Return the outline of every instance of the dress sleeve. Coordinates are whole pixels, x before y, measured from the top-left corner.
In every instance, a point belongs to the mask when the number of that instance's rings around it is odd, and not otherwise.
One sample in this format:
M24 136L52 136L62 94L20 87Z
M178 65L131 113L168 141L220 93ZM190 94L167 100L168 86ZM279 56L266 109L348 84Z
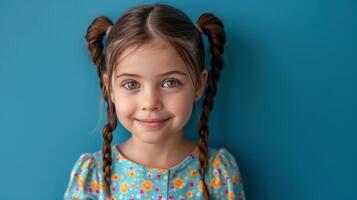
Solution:
M94 158L93 154L87 153L83 153L75 163L73 168L72 168L68 184L66 188L64 196L64 200L93 200L104 199L102 190L103 186L102 182L98 174L98 168L99 170L98 163Z
M215 156L212 161L212 167L210 173L210 185L213 190L213 194L210 195L214 198L212 199L227 200L246 200L244 190L243 183L239 168L235 158L228 150L224 148L220 148Z

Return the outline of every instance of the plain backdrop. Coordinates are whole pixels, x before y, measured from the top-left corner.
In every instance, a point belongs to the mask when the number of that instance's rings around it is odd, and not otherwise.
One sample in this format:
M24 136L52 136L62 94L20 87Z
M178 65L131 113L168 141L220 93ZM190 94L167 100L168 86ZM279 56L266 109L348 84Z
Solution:
M85 35L87 28L95 17L106 15L114 21L127 9L138 4L157 2L170 4L182 10L195 22L203 12L213 12L224 22L227 39L224 55L224 66L218 86L214 107L209 120L209 146L216 148L225 147L234 154L240 168L248 200L316 200L357 200L357 194L357 135L357 78L357 41L356 37L357 1L351 0L270 0L170 1L66 0L56 1L34 0L3 1L0 4L0 135L1 164L0 199L62 199L74 163L83 152L94 152L101 149L101 130L106 121L106 103L100 107L99 80L86 48ZM198 107L185 128L186 134L193 139L197 139ZM123 142L130 135L120 124L114 135L113 145ZM210 64L208 56L205 63Z

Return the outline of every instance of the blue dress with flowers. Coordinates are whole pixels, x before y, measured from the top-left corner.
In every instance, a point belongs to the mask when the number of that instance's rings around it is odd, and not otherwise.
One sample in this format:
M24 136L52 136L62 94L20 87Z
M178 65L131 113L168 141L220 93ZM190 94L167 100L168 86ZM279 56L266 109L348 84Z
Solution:
M204 199L203 186L199 173L199 167L198 146L183 160L178 164L168 169L154 168L140 165L131 161L124 157L116 146L112 146L113 170L111 185L111 195L110 200L129 200L140 199L171 200ZM208 186L211 199L218 199L245 200L242 178L236 161L233 155L225 148L215 149L208 146L208 165L205 177L206 186ZM104 183L101 166L102 166L101 150L94 153L85 153L81 155L74 165L71 172L64 196L64 200L75 199L80 199L105 200Z

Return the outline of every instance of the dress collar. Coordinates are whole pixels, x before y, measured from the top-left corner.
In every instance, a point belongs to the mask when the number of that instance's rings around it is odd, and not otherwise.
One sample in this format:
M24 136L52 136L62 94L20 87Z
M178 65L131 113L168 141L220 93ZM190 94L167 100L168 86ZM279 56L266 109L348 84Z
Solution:
M138 169L146 170L154 172L164 173L168 171L176 173L185 167L195 159L199 154L198 146L195 147L193 151L188 154L182 161L177 164L173 166L168 169L157 168L153 167L144 166L134 162L125 157L120 151L118 147L119 146L112 146L112 151L114 154L115 158L115 162L117 162L127 164L131 167Z

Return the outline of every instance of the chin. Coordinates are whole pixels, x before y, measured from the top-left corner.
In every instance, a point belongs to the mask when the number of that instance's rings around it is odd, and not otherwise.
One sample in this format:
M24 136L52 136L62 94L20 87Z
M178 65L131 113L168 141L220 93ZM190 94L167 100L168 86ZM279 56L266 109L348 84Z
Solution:
M144 133L140 133L139 135L135 135L136 138L140 140L140 141L144 143L153 144L162 143L162 141L165 141L165 138L160 135L155 135L155 133L150 132L146 132Z

